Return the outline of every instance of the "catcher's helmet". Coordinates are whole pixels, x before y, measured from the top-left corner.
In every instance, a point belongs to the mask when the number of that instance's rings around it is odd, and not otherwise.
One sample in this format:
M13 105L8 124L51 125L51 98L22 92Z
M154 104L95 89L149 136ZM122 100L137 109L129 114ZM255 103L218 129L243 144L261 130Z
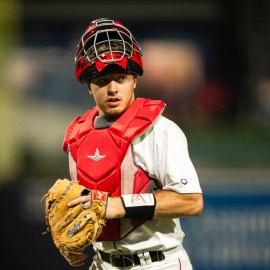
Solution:
M82 36L76 50L75 59L76 70L75 71L76 78L82 83L86 82L99 74L103 69L109 65L116 64L128 72L138 75L142 75L143 73L142 52L140 46L130 31L117 20L109 18L103 18L92 21Z

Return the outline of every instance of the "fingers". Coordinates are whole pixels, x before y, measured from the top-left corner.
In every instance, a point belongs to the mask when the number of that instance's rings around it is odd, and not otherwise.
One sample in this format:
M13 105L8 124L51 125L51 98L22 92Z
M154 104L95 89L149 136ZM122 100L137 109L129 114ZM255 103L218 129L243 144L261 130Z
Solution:
M86 209L90 208L91 204L89 200L88 202L84 203L81 203L82 207L82 208Z
M90 202L91 198L90 196L83 196L79 197L71 201L66 205L69 207L73 207L77 205L82 203L83 204ZM88 208L90 206L89 204ZM87 208L86 206L85 208Z
M82 252L72 251L61 251L61 253L68 263L72 266L77 267L81 266L85 264L85 261L88 256Z

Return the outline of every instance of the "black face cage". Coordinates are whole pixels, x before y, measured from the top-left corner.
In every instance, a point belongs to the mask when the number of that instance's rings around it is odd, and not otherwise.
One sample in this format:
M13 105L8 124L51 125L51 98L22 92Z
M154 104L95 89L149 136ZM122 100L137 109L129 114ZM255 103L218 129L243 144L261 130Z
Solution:
M125 57L130 58L134 55L134 51L142 55L141 49L139 45L131 33L128 29L121 25L114 24L112 29L112 23L107 24L103 22L102 26L96 26L101 29L92 34L90 33L95 29L91 29L84 34L81 39L79 44L79 48L77 53L75 57L75 61L76 65L81 59L83 59L88 62L93 63L99 60L105 63L114 63L120 61Z

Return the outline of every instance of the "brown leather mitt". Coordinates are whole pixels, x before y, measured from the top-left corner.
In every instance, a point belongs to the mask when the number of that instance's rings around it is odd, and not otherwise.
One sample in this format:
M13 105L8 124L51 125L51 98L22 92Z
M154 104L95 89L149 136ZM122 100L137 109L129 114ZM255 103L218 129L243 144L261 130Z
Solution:
M81 185L76 182L71 181L67 179L58 179L55 183L49 190L45 196L45 216L48 233L50 231L54 242L57 248L61 251L67 250L70 251L82 250L88 246L97 239L105 225L106 221L104 218L106 211L107 200L109 195L108 193L95 190L90 190ZM71 208L67 208L67 203L74 199L75 199L81 196L90 196L91 203L88 209L84 207L84 205L80 204Z

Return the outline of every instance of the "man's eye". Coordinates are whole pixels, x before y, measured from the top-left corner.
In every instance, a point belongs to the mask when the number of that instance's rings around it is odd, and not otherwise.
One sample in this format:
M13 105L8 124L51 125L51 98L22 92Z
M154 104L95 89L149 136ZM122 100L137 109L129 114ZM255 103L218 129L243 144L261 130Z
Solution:
M101 78L95 82L97 85L106 85L108 82L109 81L105 78Z
M117 80L119 82L123 82L124 81L126 77L124 76L119 76Z

